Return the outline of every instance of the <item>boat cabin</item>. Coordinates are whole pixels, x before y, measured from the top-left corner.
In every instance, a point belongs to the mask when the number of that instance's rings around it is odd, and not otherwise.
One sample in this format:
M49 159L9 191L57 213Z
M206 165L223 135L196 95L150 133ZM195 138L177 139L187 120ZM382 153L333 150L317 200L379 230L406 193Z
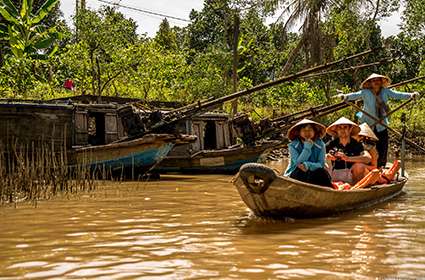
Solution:
M109 104L56 104L36 103L14 102L0 102L0 140L3 145L6 145L6 150L10 150L11 146L17 143L24 145L33 145L46 144L51 145L55 151L63 150L64 146L68 150L74 147L78 146L101 145L110 143L120 139L126 136L121 120L117 114L117 106Z
M204 150L217 150L226 148L236 144L236 138L227 113L208 112L203 114L196 116L191 119L184 120L177 123L177 127L176 129L178 133L196 135L197 139L195 142L188 144L177 146L171 151L170 156L179 156L191 154Z

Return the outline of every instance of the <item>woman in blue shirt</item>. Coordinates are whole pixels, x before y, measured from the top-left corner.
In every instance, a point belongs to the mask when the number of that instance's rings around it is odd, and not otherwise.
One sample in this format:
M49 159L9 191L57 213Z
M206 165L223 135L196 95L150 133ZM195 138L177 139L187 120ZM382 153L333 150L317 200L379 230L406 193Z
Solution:
M306 119L304 119L290 128L287 135L290 141L291 141L288 146L290 161L284 175L297 180L317 185L332 187L331 177L324 167L325 167L325 160L326 150L325 145L321 138L325 135L326 127L319 123Z
M339 95L339 97L349 101L352 101L361 99L363 102L363 110L369 114L382 121L383 124L388 125L389 123L387 116L388 108L387 103L390 98L399 100L406 99L417 96L419 93L405 93L392 90L387 88L391 82L390 78L386 76L377 74L374 73L362 82L360 91L352 93ZM385 166L387 161L388 145L389 138L387 128L374 120L359 111L358 116L361 123L367 123L374 131L379 140L376 146L379 154L378 163L378 167Z

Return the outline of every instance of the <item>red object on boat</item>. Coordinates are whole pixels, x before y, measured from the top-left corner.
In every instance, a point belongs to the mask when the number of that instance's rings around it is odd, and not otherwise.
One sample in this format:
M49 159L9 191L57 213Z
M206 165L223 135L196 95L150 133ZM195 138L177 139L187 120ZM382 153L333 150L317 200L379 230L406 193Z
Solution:
M351 185L347 183L340 181L335 181L337 182L332 182L333 188L337 190L349 190L351 187Z
M66 81L65 79L64 85L63 85L65 89L72 90L74 90L75 86L73 81L71 79L67 79Z

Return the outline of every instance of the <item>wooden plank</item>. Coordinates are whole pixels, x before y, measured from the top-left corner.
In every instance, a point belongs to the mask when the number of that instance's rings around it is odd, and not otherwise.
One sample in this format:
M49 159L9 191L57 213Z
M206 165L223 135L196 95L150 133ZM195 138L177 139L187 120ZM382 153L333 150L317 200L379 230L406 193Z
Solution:
M119 139L118 134L117 115L114 113L109 113L105 114L105 140L106 144L107 144L115 141Z
M197 140L193 143L191 145L192 150L195 152L202 150L204 145L203 141L204 133L204 126L205 126L204 122L200 121L201 122L192 122L192 129L191 127L192 134L193 134L197 136Z
M216 147L217 149L221 149L225 147L224 129L224 123L221 121L217 121L215 122L216 134L216 141L217 145Z
M87 111L76 111L74 115L74 120L75 128L74 132L75 134L74 138L75 140L74 144L79 146L82 145L87 145L88 143L88 122Z

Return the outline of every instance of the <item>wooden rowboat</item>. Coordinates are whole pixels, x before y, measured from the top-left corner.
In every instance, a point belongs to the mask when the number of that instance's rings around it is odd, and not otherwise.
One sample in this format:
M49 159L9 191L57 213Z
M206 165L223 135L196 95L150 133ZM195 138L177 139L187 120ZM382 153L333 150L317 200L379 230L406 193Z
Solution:
M397 180L390 184L373 186L373 188L343 191L340 191L329 188L302 182L286 177L278 175L275 171L265 165L257 164L247 164L241 167L240 171L236 176L233 182L246 205L258 216L281 218L287 217L302 218L324 216L371 206L378 203L383 202L395 197L401 193L404 185L407 181L407 177L398 176Z

